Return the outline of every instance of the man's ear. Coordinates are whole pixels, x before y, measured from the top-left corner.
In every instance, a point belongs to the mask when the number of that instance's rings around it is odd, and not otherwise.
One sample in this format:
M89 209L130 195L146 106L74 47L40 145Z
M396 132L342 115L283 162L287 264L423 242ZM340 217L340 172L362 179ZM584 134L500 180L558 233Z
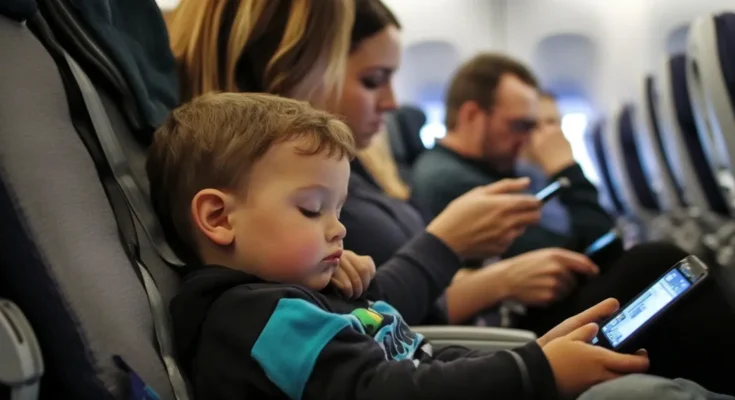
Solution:
M458 123L460 126L469 127L473 126L478 123L478 118L481 118L485 116L484 110L474 101L465 101L460 107L458 111Z
M218 245L223 246L227 246L233 243L235 237L235 233L233 228L229 221L229 214L234 211L235 199L230 195L215 189L205 189L198 192L194 197L191 203L191 207L192 219L196 228L213 242Z

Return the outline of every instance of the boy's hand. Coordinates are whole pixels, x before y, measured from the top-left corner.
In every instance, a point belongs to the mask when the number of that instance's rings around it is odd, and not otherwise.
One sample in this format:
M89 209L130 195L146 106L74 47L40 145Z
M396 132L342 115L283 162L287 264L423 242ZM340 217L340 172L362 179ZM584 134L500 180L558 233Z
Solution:
M615 299L609 298L582 312L565 320L561 323L549 331L543 336L536 341L541 348L553 340L569 334L579 328L591 323L598 322L610 316L619 309L619 302Z
M367 289L376 272L375 264L371 257L367 256L360 256L350 251L344 251L340 259L340 265L335 271L331 281L342 293L347 298L359 298Z
M599 346L588 344L598 332L598 325L591 323L581 327L566 335L552 340L542 348L548 360L554 375L559 393L562 398L573 398L584 391L595 385L627 374L645 372L648 368L649 362L645 351L640 351L635 355L617 353Z

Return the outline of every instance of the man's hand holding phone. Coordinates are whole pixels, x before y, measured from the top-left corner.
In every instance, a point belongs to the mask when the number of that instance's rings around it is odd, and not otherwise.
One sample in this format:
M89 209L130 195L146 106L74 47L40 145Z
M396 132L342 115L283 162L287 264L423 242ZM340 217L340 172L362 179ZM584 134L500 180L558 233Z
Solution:
M581 313L566 320L537 340L548 360L554 375L560 395L564 398L572 398L598 383L604 382L628 374L645 372L649 366L649 361L646 353L642 350L633 355L617 353L589 343L597 334L599 328L595 322L605 319L617 311L620 303L613 299L608 299Z

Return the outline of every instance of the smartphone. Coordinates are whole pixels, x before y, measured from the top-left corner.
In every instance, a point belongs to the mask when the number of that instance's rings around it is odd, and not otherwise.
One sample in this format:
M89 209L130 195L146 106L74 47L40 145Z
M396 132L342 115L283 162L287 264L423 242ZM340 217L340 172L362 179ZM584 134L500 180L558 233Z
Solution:
M535 195L537 199L544 203L548 201L557 195L561 189L569 187L570 183L569 179L565 177L562 177L550 184L540 191Z
M609 264L613 260L617 259L624 252L624 246L620 232L616 229L613 229L608 232L597 239L584 250L583 254L592 260L592 261L601 266Z
M674 305L680 302L705 281L709 275L709 269L697 256L688 256L675 265L639 295L600 325L600 330L591 343L616 351L626 353L633 353L642 346L638 340L647 329L663 314L670 311Z

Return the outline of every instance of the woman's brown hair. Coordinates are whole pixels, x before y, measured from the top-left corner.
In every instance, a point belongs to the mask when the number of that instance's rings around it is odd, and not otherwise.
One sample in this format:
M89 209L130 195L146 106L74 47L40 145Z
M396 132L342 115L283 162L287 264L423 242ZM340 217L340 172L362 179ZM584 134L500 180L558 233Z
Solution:
M341 89L345 64L350 45L350 35L355 15L354 0L181 0L180 4L167 18L171 47L181 72L183 101L206 93L220 91L237 92L264 92L318 103L327 98L336 98Z

